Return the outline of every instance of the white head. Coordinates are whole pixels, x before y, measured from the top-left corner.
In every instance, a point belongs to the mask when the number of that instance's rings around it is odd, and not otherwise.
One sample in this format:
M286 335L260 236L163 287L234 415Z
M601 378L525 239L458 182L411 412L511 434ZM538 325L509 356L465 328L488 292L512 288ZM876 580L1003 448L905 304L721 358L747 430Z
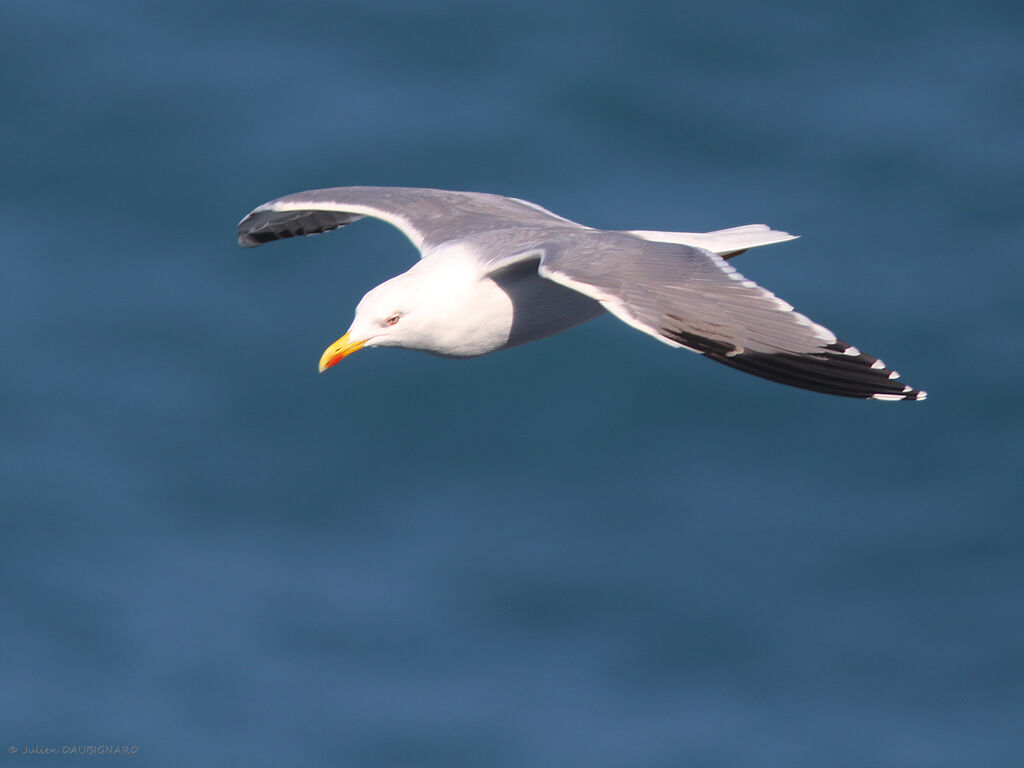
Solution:
M397 347L422 350L447 356L471 356L485 354L500 348L507 342L512 322L512 303L508 296L492 281L466 265L462 259L431 259L418 262L413 268L375 287L364 296L356 307L355 317L347 333L325 350L319 365L321 373L348 355L365 347Z

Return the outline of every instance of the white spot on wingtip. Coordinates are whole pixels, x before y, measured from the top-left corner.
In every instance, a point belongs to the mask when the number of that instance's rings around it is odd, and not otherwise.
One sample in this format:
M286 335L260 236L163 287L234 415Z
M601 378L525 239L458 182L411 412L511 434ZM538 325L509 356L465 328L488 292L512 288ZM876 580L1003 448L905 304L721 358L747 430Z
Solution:
M879 359L872 363L871 368L877 370L884 369L886 366L882 360Z
M901 394L885 394L879 393L871 396L872 399L883 401L897 401L905 399L905 396Z
M923 391L919 391L915 399L918 401L922 401L926 399L928 394L927 392L922 390Z
M899 373L895 371L891 371L888 378L892 380L900 378L900 374Z
M844 350L843 354L849 356L860 356L861 354L860 350L854 346L850 346Z

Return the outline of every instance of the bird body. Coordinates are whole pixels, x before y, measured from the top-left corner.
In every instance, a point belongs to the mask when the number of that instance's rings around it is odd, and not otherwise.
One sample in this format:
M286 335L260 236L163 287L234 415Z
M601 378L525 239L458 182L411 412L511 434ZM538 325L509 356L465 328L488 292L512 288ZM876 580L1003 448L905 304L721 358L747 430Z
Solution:
M453 357L478 356L539 339L568 329L606 312L671 346L683 347L752 374L798 387L844 396L885 400L924 399L925 393L897 382L898 374L794 310L792 306L738 273L725 259L752 247L786 241L794 236L757 224L706 233L596 230L568 220L527 201L480 193L404 188L352 187L309 191L286 196L257 207L238 224L239 242L248 247L279 239L328 231L369 215L398 226L421 252L422 258L407 271L371 289L358 304L350 330L327 349L320 361L321 372L361 347L402 347Z

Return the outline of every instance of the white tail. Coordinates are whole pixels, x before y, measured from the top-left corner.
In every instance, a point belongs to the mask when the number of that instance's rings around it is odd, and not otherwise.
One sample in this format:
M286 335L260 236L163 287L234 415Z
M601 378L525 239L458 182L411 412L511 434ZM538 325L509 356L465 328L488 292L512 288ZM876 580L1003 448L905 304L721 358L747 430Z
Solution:
M702 248L721 255L756 247L788 241L799 237L782 231L773 230L762 224L751 224L704 233L648 231L628 231L633 235L650 241L681 244Z

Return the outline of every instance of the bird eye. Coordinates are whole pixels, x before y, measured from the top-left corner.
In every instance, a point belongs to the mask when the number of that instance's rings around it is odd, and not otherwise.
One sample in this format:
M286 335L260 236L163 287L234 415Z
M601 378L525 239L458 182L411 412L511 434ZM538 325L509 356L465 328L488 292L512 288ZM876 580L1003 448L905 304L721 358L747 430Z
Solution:
M394 313L388 317L385 321L385 325L389 326L393 326L399 321L401 317L401 313Z

